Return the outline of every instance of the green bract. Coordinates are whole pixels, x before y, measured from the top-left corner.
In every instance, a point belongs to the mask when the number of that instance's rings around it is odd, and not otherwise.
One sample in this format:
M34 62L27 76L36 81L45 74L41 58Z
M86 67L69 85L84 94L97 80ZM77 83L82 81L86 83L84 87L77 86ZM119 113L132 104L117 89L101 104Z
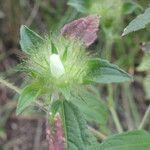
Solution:
M28 56L27 60L25 60L25 65L22 67L26 70L25 71L29 73L34 82L39 83L41 87L51 90L56 89L62 86L72 85L73 84L77 84L75 85L82 83L88 67L87 64L89 58L85 51L84 47L79 44L78 42L70 41L66 41L65 39L61 38L56 39L53 43L58 43L60 44L55 44L55 48L57 49L57 54L53 52L53 48L52 44L51 39L46 38L40 45L38 42L38 46L33 47L30 49L30 53Z

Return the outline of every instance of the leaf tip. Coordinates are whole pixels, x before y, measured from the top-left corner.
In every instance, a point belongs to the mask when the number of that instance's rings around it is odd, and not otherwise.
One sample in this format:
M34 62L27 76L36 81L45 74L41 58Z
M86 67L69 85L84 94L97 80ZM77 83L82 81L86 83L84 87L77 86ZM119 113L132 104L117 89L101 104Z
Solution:
M121 36L125 36L127 33L126 32L127 28L125 28Z
M23 25L22 24L20 28L20 32L21 34L23 30L27 28L27 26Z

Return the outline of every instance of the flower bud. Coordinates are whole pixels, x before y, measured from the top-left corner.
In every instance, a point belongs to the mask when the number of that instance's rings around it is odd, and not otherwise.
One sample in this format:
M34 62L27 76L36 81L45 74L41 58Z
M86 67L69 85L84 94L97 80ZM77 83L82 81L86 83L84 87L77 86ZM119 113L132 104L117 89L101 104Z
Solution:
M65 70L63 65L58 54L53 54L49 57L50 63L50 68L51 72L54 77L58 78L65 73Z

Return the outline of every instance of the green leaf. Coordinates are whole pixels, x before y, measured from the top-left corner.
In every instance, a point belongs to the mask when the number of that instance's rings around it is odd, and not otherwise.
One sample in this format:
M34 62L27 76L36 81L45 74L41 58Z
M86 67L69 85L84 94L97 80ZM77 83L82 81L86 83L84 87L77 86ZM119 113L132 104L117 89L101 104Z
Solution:
M32 48L36 46L36 45L41 43L42 41L43 43L43 38L38 35L38 34L31 30L27 27L24 25L22 25L20 29L20 35L21 39L20 40L21 49L25 52L29 54L30 53Z
M16 114L18 115L23 112L23 110L27 107L33 102L34 102L39 94L39 90L35 89L32 85L29 85L25 87L21 93L20 98L19 96L19 100L17 106Z
M95 121L100 124L106 124L108 117L108 112L107 107L102 101L98 99L98 97L91 93L85 90L80 88L81 89L77 89L71 90L66 88L62 88L61 91L65 98L72 103L77 106L80 110L85 116L88 121Z
M149 134L146 132L142 130L138 130L140 131L132 131L120 134L115 135L110 137L103 142L100 146L100 150L150 150L150 134Z
M71 103L66 101L62 101L62 115L63 123L66 139L67 150L87 150L87 149L89 145L89 141L88 143L89 138L86 125L86 122L83 115L82 114L78 109L78 108Z
M89 67L90 71L89 72L85 78L84 81L85 83L89 82L104 83L115 83L127 81L132 80L132 77L127 73L115 65L111 64L107 61L102 59L96 58L95 59L91 59L89 62Z
M83 13L87 12L87 10L90 5L91 0L69 0L67 4L71 6L77 10L78 12L82 12Z
M142 14L138 16L133 20L129 23L129 25L125 28L123 33L122 36L123 36L131 32L139 30L143 28L145 28L146 25L150 23L150 7L146 9L144 13L145 14Z

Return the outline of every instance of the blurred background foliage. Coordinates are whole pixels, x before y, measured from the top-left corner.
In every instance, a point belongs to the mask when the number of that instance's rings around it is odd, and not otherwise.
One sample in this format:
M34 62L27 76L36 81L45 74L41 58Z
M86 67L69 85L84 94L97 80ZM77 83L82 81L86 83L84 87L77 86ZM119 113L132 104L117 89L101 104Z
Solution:
M80 17L94 14L100 16L100 24L97 41L93 45L88 48L90 52L95 52L99 57L108 59L109 61L118 65L134 76L134 81L131 83L104 85L95 85L98 90L99 97L106 102L107 99L113 99L116 105L114 105L124 130L137 128L146 109L150 101L150 41L150 30L149 26L143 30L133 33L123 37L121 36L124 28L128 25L128 23L138 15L144 12L144 11L150 4L149 0L67 0L0 0L0 83L4 82L4 78L18 87L22 86L26 80L25 75L17 71L17 66L20 62L20 58L24 58L24 54L21 52L19 44L19 33L20 25L24 24L36 31L41 35L54 33L59 34L60 29L64 24ZM18 149L22 150L39 149L47 149L47 145L44 132L45 126L45 119L43 113L34 106L35 112L30 109L22 116L16 116L15 111L18 95L13 91L2 84L0 84L0 149ZM105 134L116 132L116 131L110 115L107 125L111 129L109 130L104 126L92 123L97 130L102 130ZM150 130L149 126L145 127Z

